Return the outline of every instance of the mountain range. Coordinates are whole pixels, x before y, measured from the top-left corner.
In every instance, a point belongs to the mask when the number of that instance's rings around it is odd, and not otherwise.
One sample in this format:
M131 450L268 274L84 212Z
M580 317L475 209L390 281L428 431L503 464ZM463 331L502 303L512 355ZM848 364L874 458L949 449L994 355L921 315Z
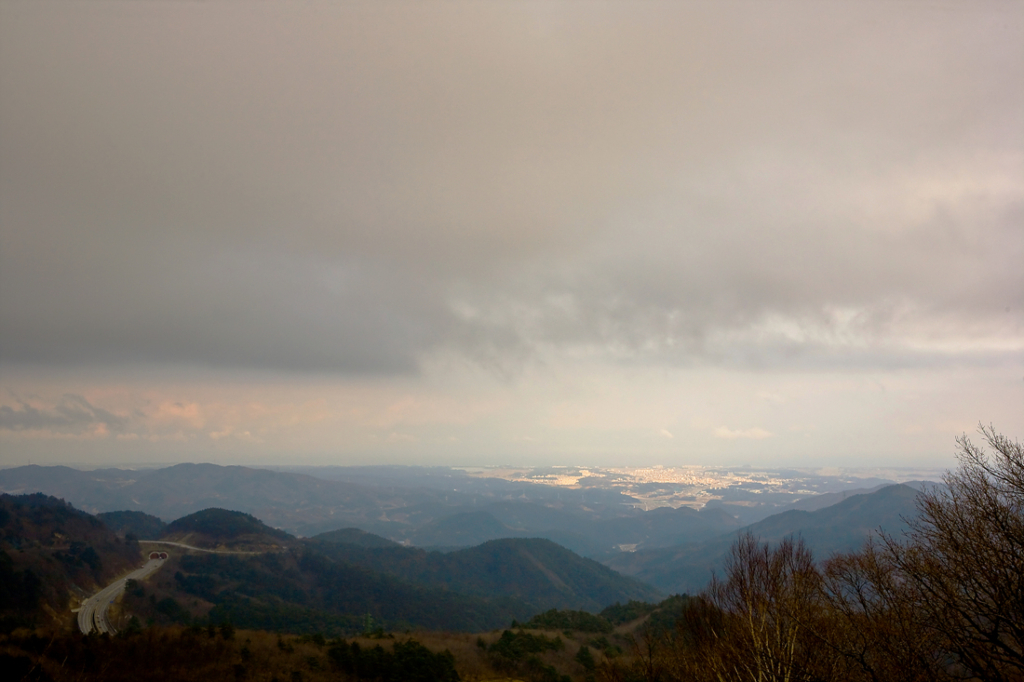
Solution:
M470 492L429 487L382 486L321 479L307 474L208 464L182 464L161 469L141 470L100 469L86 472L66 467L26 466L0 470L0 491L12 494L38 492L61 498L90 513L140 511L167 522L205 508L218 507L250 513L270 525L301 537L354 526L390 539L423 547L468 547L488 540L512 537L541 537L557 542L585 556L600 558L620 551L620 545L656 547L709 539L739 526L737 519L720 509L660 508L648 513L639 508L636 500L616 492L596 490L572 495L534 484L511 485L503 481L481 483Z
M877 530L898 536L916 513L916 489L905 485L819 496L743 528L719 506L640 511L611 497L584 505L555 497L524 499L525 493L498 485L494 496L426 488L385 487L321 480L304 474L212 465L182 465L139 473L112 469L86 472L60 467L24 467L0 471L0 488L58 490L71 502L109 508L125 503L135 508L103 511L91 519L124 546L159 539L224 551L254 552L258 555L174 556L175 582L157 596L181 604L194 602L188 617L227 617L256 626L353 628L353 614L369 614L384 622L456 629L493 627L552 608L596 611L616 602L657 600L667 594L699 591L722 565L739 532L749 532L765 541L800 536L818 558L856 549ZM327 528L306 538L296 537L290 528ZM16 549L21 540L8 532L6 546ZM178 508L191 510L173 519L164 515ZM258 509L268 510L271 520L259 516ZM192 509L213 500L219 504Z
M123 538L111 531L101 520L55 498L38 494L0 497L0 568L4 581L0 618L33 612L59 619L74 603L141 559L141 551L168 550L170 557L149 589L150 600L133 603L131 593L127 597L129 609L153 619L172 622L229 621L243 627L300 632L361 632L366 617L393 628L406 627L471 631L489 630L546 610L564 608L598 610L618 602L658 600L657 590L546 540L516 538L493 541L468 549L443 554L400 545L352 528L313 539L297 539L242 512L211 508L180 518L165 526L158 545L136 539L129 525L122 525ZM114 517L152 527L152 520L136 513ZM180 547L182 543L216 550L198 553Z

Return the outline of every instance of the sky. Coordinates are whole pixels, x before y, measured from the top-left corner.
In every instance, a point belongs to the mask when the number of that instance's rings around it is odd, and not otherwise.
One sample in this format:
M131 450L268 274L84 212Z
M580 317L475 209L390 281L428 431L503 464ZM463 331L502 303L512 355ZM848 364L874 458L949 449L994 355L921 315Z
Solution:
M1013 0L858 2L589 2L41 1L0 2L0 464L142 465L197 461L237 464L928 466L954 466L955 437L987 423L1014 439L1024 434L1024 4Z

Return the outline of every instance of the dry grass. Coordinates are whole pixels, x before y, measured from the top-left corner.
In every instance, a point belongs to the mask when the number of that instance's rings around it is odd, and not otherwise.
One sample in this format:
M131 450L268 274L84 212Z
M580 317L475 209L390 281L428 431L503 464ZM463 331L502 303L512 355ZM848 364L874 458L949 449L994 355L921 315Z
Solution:
M73 632L19 630L7 636L0 635L0 659L10 662L17 658L28 659L55 682L74 680L79 682L147 679L151 682L222 679L261 682L312 682L347 679L344 674L332 668L328 652L331 643L305 636L285 635L263 631L238 630L227 640L219 629L212 636L206 628L192 630L179 626L161 627L144 628L141 634L128 637L85 637ZM464 682L528 682L536 673L495 668L486 648L500 638L501 631L474 634L417 631L377 637L349 637L365 650L380 646L389 652L395 643L413 639L434 652L451 651L460 677ZM583 681L587 672L574 659L580 647L593 638L588 633L543 632L549 638L560 637L564 644L562 651L546 651L537 655L544 666L551 666L561 675L567 675L574 681ZM600 652L592 647L592 655L599 666L604 659Z

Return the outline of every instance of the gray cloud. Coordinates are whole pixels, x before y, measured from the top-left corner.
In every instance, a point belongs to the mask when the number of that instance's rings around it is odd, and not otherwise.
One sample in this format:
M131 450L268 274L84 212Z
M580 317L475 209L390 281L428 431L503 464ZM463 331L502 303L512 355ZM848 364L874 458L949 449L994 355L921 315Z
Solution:
M18 399L16 407L0 404L0 429L16 431L44 431L52 433L79 434L94 430L97 427L104 427L114 432L122 432L127 426L130 418L117 415L93 405L81 395L65 394L58 403L49 408L38 408Z
M0 32L0 358L6 363L105 365L129 362L382 374L414 372L425 354L449 349L488 362L575 347L658 362L821 363L913 364L929 357L991 358L1018 352L1024 333L1024 209L1022 9L1013 2L885 5L798 3L768 5L644 3L465 5L372 4L148 5L4 4Z

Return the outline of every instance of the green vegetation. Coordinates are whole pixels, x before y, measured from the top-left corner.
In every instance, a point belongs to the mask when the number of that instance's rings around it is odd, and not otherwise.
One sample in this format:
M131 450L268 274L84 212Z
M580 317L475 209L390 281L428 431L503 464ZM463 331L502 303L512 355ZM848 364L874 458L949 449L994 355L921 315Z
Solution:
M117 534L123 536L131 535L138 539L145 540L157 540L164 534L167 524L157 517L140 511L116 511L100 513L95 516Z
M641 582L617 573L593 560L584 558L548 540L516 538L490 541L478 546L448 553L435 552L403 547L365 547L349 544L315 543L316 552L339 563L356 565L413 583L492 599L498 596L512 598L524 604L527 616L552 608L598 610L613 602L632 599L657 599L659 593Z
M523 674L538 682L569 682L569 676L559 674L553 666L545 664L537 655L549 651L562 651L566 646L560 637L549 638L543 635L536 635L520 630L516 632L505 630L499 639L487 648L492 664L496 669L509 673Z
M272 553L250 556L208 554L180 557L173 584L183 597L190 595L212 605L208 617L217 622L229 620L242 627L301 633L323 632L332 635L361 633L365 614L370 614L380 627L399 628L416 627L440 630L481 631L530 615L529 606L508 600L479 598L441 589L418 586L359 567L334 561L314 550L309 548L286 553Z
M436 651L413 639L374 646L319 637L279 639L263 633L237 630L229 625L218 628L145 628L136 620L116 636L86 636L76 633L48 634L20 631L6 638L0 651L0 667L5 679L62 682L134 682L141 679L156 682L186 682L202 680L264 680L316 682L332 680L374 680L380 682L459 682L454 655L442 648Z
M562 610L552 609L535 616L522 626L527 629L564 630L591 633L608 633L612 631L612 624L603 617L594 615L584 611Z
M347 643L343 639L332 644L326 653L334 667L360 680L377 680L381 682L458 682L460 678L455 666L455 659L449 651L434 653L418 642L410 639L404 642L396 642L391 651L387 651L379 644L371 649L363 648L357 642Z
M234 539L247 535L260 535L282 540L295 539L290 534L267 526L254 516L240 512L216 508L209 508L178 519L167 525L164 534L187 533L198 533L220 539Z
M645 616L653 611L657 608L657 604L633 600L631 600L624 605L617 602L613 605L607 607L599 613L605 619L613 625L619 625L636 620Z
M398 543L380 536L355 528L345 528L316 535L310 540L317 542L340 544L348 544L366 547L398 547Z
M588 646L584 643L579 649L574 658L581 666L588 671L592 671L596 665L595 660Z

